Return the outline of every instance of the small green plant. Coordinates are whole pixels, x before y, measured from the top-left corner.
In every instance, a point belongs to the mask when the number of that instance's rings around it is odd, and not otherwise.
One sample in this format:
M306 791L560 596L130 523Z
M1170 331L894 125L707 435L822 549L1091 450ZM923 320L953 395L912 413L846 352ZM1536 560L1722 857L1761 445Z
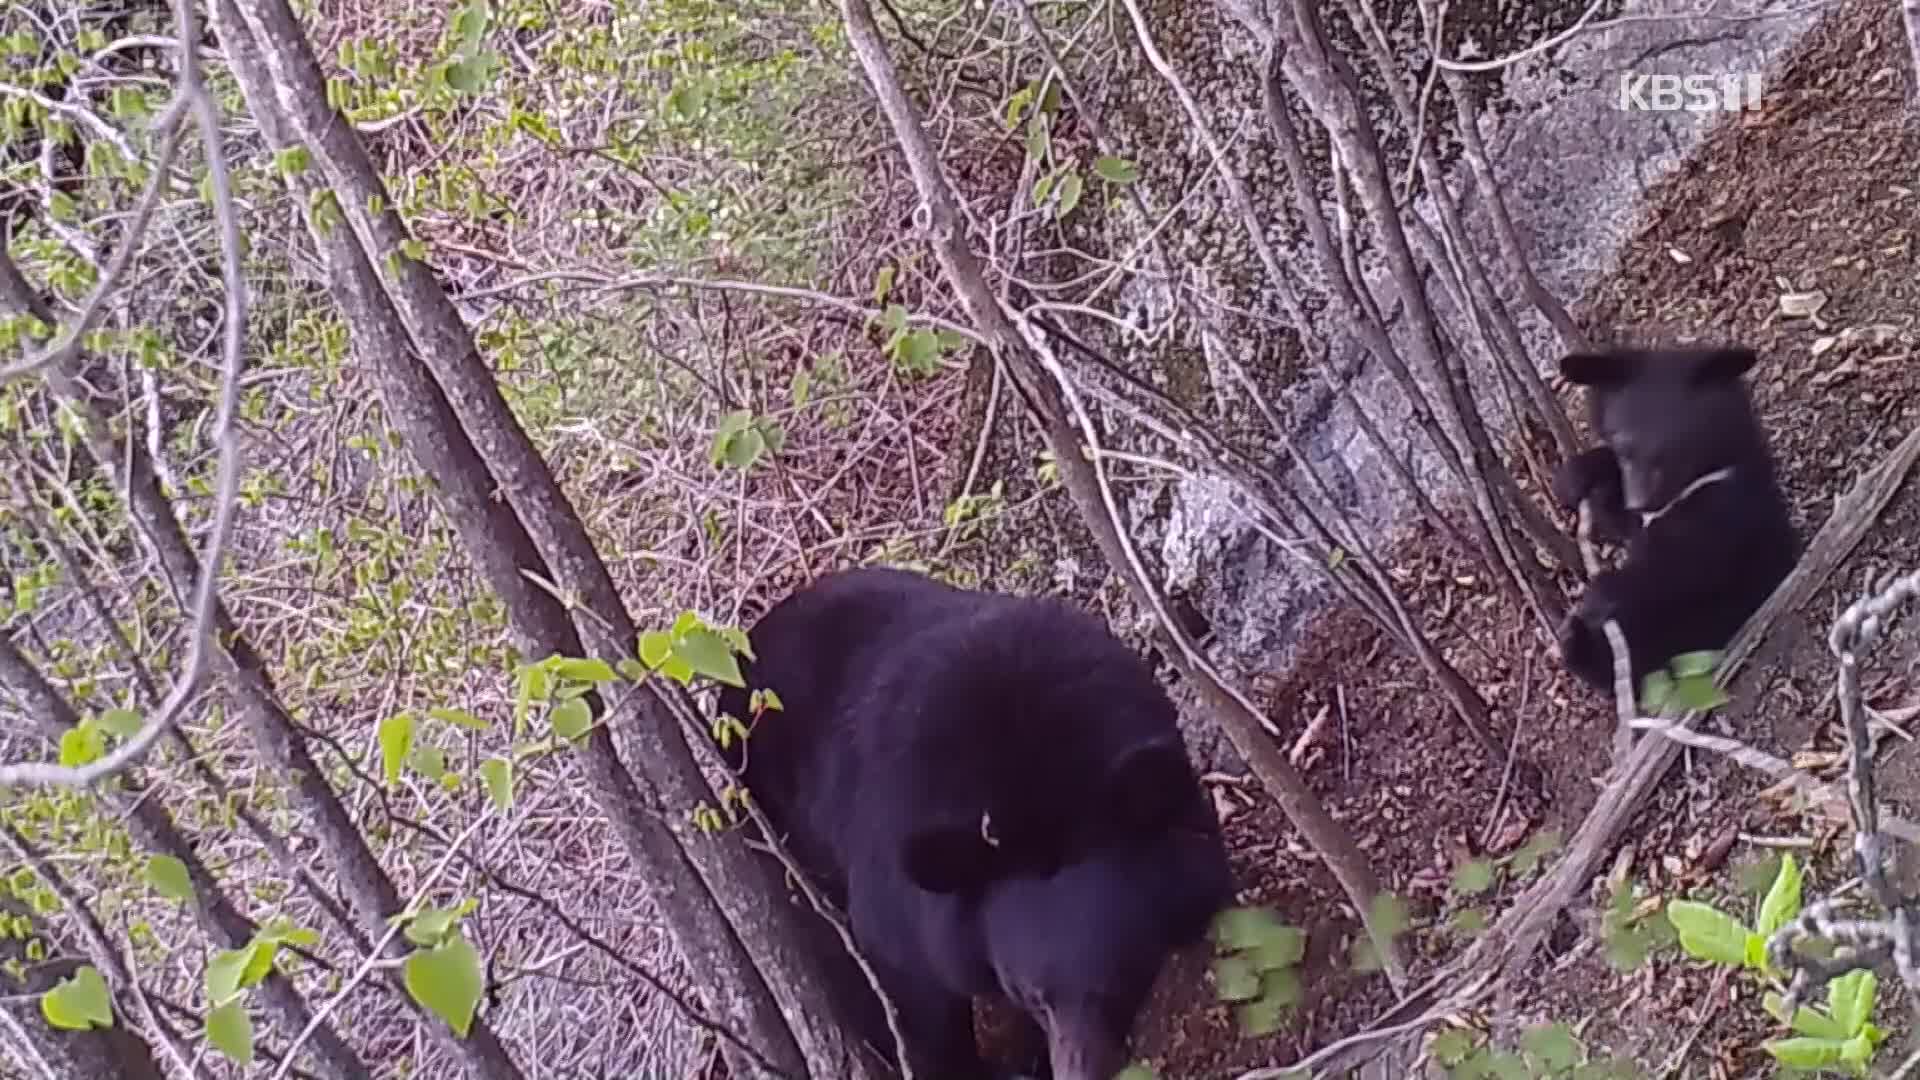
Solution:
M1835 1071L1866 1078L1870 1061L1886 1034L1870 1021L1876 1003L1877 979L1873 972L1861 968L1833 980L1827 986L1827 1008L1823 1011L1801 1005L1790 1018L1785 1016L1784 997L1772 991L1763 996L1763 1005L1774 1018L1788 1024L1799 1037L1771 1040L1763 1046L1776 1060L1791 1068L1812 1071Z
M261 926L244 947L217 951L207 964L204 977L206 996L209 1006L203 1033L209 1045L242 1067L252 1063L255 1049L253 1024L247 1009L248 992L275 969L282 956L282 946L312 948L319 943L318 935L283 918L276 918Z
M1769 890L1760 903L1753 928L1702 901L1676 900L1668 903L1668 917L1677 932L1682 949L1697 959L1755 972L1777 986L1763 995L1763 1008L1798 1033L1798 1037L1772 1040L1762 1045L1773 1057L1792 1068L1865 1077L1873 1055L1886 1034L1871 1022L1878 982L1870 971L1858 970L1830 981L1825 1011L1801 1006L1788 1018L1783 998L1776 990L1785 973L1775 969L1766 949L1772 936L1799 916L1802 905L1802 874L1791 854L1784 856Z
M1680 714L1717 708L1730 700L1723 689L1714 682L1714 675L1722 655L1719 651L1705 650L1680 654L1672 658L1665 669L1648 672L1642 680L1640 706L1649 715Z
M736 410L725 415L716 430L710 451L711 462L717 467L723 465L744 471L749 470L766 455L779 453L785 442L785 429L765 417L757 417L749 410Z
M1693 957L1726 966L1749 969L1768 976L1778 976L1767 959L1767 943L1773 934L1798 915L1801 905L1802 875L1790 854L1784 858L1768 892L1759 904L1755 926L1749 928L1736 918L1700 901L1674 900L1667 904L1667 916L1676 930L1681 948Z
M1217 995L1223 1000L1235 1003L1235 1011L1244 1032L1256 1036L1268 1034L1277 1028L1284 1012L1299 1003L1300 987L1295 968L1303 957L1306 937L1303 931L1280 923L1271 908L1233 907L1221 912L1212 926L1217 955L1214 965Z
M1450 885L1453 893L1462 899L1487 894L1505 880L1524 881L1539 871L1546 856L1557 850L1563 840L1558 830L1548 829L1533 835L1521 847L1510 854L1497 859L1481 858L1462 861L1455 868ZM1469 937L1477 936L1490 922L1484 907L1469 904L1457 910L1449 921L1454 932Z
M957 331L910 327L908 311L902 304L889 304L881 314L871 319L890 334L882 348L899 370L911 376L929 377L937 373L942 359L946 354L965 347L969 341Z
M1601 939L1605 946L1608 961L1617 971L1637 970L1654 951L1673 946L1678 936L1667 915L1664 904L1656 897L1638 902L1630 877L1615 883L1601 921Z
M1451 1080L1632 1080L1642 1075L1634 1064L1611 1058L1591 1058L1584 1045L1566 1024L1555 1022L1535 1026L1522 1033L1519 1048L1510 1050L1494 1046L1491 1040L1474 1029L1451 1027L1434 1035L1427 1048Z
M1384 934L1390 944L1411 928L1411 915L1406 901L1397 894L1383 890L1373 897L1367 925L1371 933L1362 935L1353 942L1349 954L1350 966L1356 971L1369 973L1381 971L1384 967L1380 944L1374 940L1372 933Z

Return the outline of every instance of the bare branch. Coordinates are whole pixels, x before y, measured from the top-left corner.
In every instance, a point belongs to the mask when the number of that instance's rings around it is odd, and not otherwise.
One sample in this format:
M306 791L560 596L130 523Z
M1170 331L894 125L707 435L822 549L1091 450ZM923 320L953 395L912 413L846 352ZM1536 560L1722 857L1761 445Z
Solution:
M0 785L83 787L113 775L139 760L173 724L208 674L210 638L217 605L217 580L232 528L239 487L240 445L232 421L245 359L243 348L247 310L246 287L240 264L239 230L226 164L222 158L217 112L202 82L197 55L199 33L192 0L174 0L182 71L176 104L166 112L168 135L136 223L149 214L177 142L177 113L183 108L194 113L207 149L214 208L220 222L223 282L226 300L221 391L215 437L219 456L213 526L199 563L201 568L189 615L191 622L186 665L157 713L135 735L98 760L74 768L32 762L0 766ZM99 315L118 272L103 276L82 314L29 370L44 368L56 393L79 415L90 439L106 439L109 428L68 372L87 329ZM6 253L0 251L0 297L16 310L29 312L51 323L50 313ZM132 228L111 271L124 271L138 245L138 230Z

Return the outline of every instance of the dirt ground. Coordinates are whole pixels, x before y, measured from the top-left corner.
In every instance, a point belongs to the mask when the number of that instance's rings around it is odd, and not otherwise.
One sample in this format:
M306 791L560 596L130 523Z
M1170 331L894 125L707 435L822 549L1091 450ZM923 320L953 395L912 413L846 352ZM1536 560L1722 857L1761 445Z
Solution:
M1914 235L1920 216L1920 135L1900 119L1904 46L1895 4L1855 0L1830 17L1768 88L1766 109L1723 124L1689 164L1653 191L1618 274L1578 302L1578 316L1598 333L1643 339L1718 336L1757 347L1764 359L1751 377L1804 538L1823 525L1836 497L1920 421L1920 274ZM1462 735L1413 662L1392 652L1356 613L1333 612L1314 630L1299 667L1278 681L1266 701L1290 744L1324 709L1326 718L1301 759L1318 794L1370 855L1383 884L1413 904L1413 930L1403 941L1417 977L1457 950L1449 875L1463 857L1508 853L1540 829L1569 835L1592 804L1609 756L1611 708L1563 673L1513 604L1457 581L1466 563L1418 535L1401 543L1397 558L1436 638L1517 734L1517 751L1548 774L1544 800L1502 786L1500 767ZM1225 1077L1244 1067L1285 1062L1364 1026L1392 1001L1383 977L1348 974L1342 957L1357 923L1330 876L1273 806L1246 788L1221 791L1245 902L1267 904L1311 935L1303 1006L1272 1036L1241 1036L1228 1009L1214 1000L1204 947L1170 968L1136 1045L1162 1078ZM1750 986L1666 953L1633 974L1616 974L1580 927L1579 912L1563 923L1512 998L1525 1019L1574 1023L1590 1043L1693 1078L1772 1075L1761 1039L1777 1036ZM1651 805L1628 827L1621 854L1635 881L1664 895L1727 896L1752 888L1753 868L1789 849L1808 867L1807 895L1824 893L1851 877L1843 825L1790 806L1765 777L1696 751L1664 778ZM1776 626L1717 721L1725 731L1777 757L1795 758L1829 781L1841 775L1824 753L1841 747L1824 629L1867 581L1913 563L1920 502L1903 493L1823 591ZM1894 737L1881 752L1882 795L1902 817L1920 813L1920 750ZM1892 710L1915 700L1913 647L1897 644L1867 673L1868 703ZM1828 296L1816 319L1782 317L1780 294L1818 289ZM1494 915L1512 890L1476 900Z

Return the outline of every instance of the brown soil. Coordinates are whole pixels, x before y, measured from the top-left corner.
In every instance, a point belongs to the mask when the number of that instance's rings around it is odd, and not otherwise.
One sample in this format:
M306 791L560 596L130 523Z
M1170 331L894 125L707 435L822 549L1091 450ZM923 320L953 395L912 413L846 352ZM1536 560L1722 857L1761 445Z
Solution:
M1618 274L1578 305L1585 322L1639 339L1718 336L1762 351L1753 382L1804 537L1822 526L1834 500L1920 420L1920 359L1914 355L1920 296L1914 233L1920 216L1920 135L1900 119L1904 42L1892 4L1855 0L1816 31L1769 90L1767 110L1722 126L1688 165L1654 190ZM1462 857L1511 852L1539 829L1569 834L1590 807L1609 758L1610 707L1564 674L1517 606L1466 577L1464 561L1419 536L1400 545L1395 563L1434 636L1517 736L1517 752L1546 771L1544 799L1502 783L1502 768L1462 734L1414 663L1390 650L1356 613L1334 611L1313 630L1299 666L1265 696L1289 743L1325 714L1299 759L1319 795L1372 858L1384 885L1412 904L1412 931L1402 940L1418 977L1459 948L1449 876ZM1248 789L1221 789L1244 902L1267 904L1312 935L1303 1006L1272 1036L1244 1037L1214 994L1203 947L1169 971L1138 1046L1162 1078L1225 1077L1244 1067L1283 1063L1356 1030L1392 1003L1383 977L1347 972L1344 949L1358 923L1329 875L1271 803ZM1522 1020L1579 1023L1587 1040L1652 1065L1688 1063L1694 1076L1770 1075L1760 1039L1774 1036L1751 985L1666 953L1633 974L1616 974L1573 918L1564 923L1513 998ZM1628 827L1620 854L1636 882L1663 895L1729 896L1753 878L1739 869L1789 848L1808 868L1809 897L1849 878L1843 825L1765 793L1770 779L1698 753L1663 781L1650 808ZM1810 605L1778 623L1718 720L1726 731L1779 758L1839 746L1824 628L1868 580L1913 563L1920 504L1904 494ZM1893 738L1881 756L1882 797L1903 817L1920 813L1920 750ZM1891 708L1914 700L1910 647L1869 667L1869 703ZM1819 289L1829 298L1817 321L1781 317L1780 293ZM1512 888L1473 899L1495 915ZM1815 355L1816 340L1844 336Z

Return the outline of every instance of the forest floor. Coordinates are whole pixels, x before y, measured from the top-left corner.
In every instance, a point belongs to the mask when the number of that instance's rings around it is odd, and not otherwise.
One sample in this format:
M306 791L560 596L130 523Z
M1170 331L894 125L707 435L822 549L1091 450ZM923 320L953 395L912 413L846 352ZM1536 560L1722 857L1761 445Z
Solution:
M1641 339L1718 335L1757 348L1763 361L1750 377L1804 539L1820 529L1838 496L1920 421L1920 251L1920 134L1901 120L1904 39L1893 4L1854 0L1813 33L1767 89L1765 109L1724 122L1684 167L1648 193L1642 219L1617 272L1577 303L1584 324ZM1591 807L1610 758L1611 706L1564 673L1517 605L1489 592L1431 536L1412 536L1393 555L1433 635L1516 733L1516 752L1548 775L1544 800L1503 785L1502 768L1463 736L1413 660L1396 654L1357 613L1334 610L1311 631L1300 662L1265 700L1289 747L1318 716L1320 734L1295 749L1318 795L1371 857L1384 886L1409 901L1413 923L1403 940L1416 980L1462 946L1449 921L1468 901L1492 914L1516 893L1513 882L1465 902L1451 892L1452 870L1468 857L1508 855L1542 832L1568 836ZM1358 927L1330 875L1274 806L1248 788L1221 792L1244 902L1268 904L1310 936L1302 1006L1272 1035L1244 1036L1206 978L1204 947L1169 968L1135 1045L1162 1078L1228 1077L1242 1067L1286 1062L1365 1026L1393 1001L1383 976L1349 972L1344 951ZM1617 972L1594 942L1596 919L1569 913L1506 1002L1527 1023L1558 1020L1575 1026L1592 1048L1634 1057L1655 1076L1768 1076L1774 1069L1760 1042L1784 1034L1761 1012L1757 988L1666 951L1632 972ZM1712 898L1746 918L1784 850L1806 866L1806 896L1824 895L1852 877L1845 824L1779 796L1770 778L1692 751L1659 784L1649 806L1629 824L1611 866L1651 893ZM1832 781L1842 777L1827 623L1871 581L1913 563L1920 502L1904 491L1813 600L1777 623L1716 721L1726 733ZM1920 748L1891 737L1879 756L1882 798L1902 817L1920 813ZM1865 675L1869 704L1892 713L1920 699L1910 647L1893 646ZM1828 298L1815 319L1781 317L1780 294L1817 289Z

